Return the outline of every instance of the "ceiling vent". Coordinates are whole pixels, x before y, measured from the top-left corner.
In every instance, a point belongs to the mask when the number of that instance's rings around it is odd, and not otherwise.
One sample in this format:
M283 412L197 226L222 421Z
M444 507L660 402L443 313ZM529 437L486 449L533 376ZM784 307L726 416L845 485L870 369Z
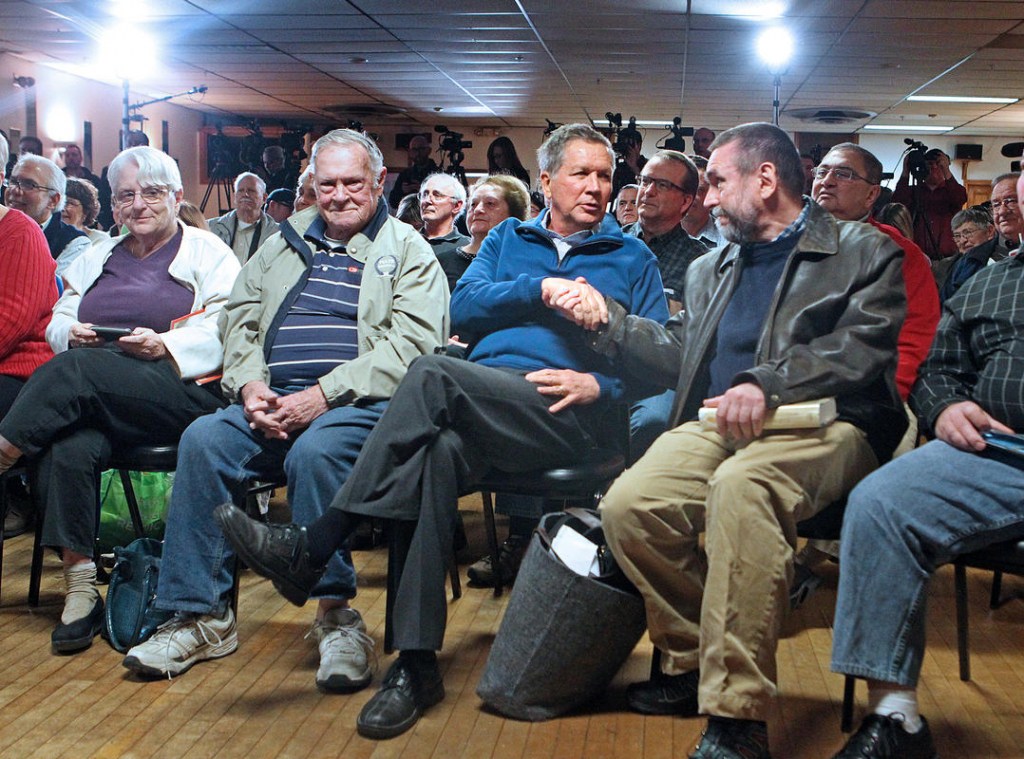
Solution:
M376 117L389 117L404 116L408 111L403 108L382 103L352 103L350 104L335 104L324 106L322 110L338 117L348 118L365 119Z
M785 115L804 122L828 125L848 124L867 120L876 116L874 112L850 108L828 107L824 108L807 108L788 110L784 111Z

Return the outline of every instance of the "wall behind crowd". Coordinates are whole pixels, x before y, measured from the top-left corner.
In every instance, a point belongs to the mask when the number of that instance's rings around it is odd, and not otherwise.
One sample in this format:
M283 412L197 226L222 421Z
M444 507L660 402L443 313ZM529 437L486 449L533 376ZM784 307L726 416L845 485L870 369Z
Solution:
M122 88L87 80L0 53L0 127L9 132L13 128L25 131L25 93L11 84L14 76L34 77L38 119L38 136L42 137L48 158L56 146L83 142L83 121L91 121L93 133L92 163L86 163L97 174L118 152ZM179 163L187 198L199 201L206 188L201 182L199 163L199 131L204 123L204 113L187 107L189 98L181 98L172 103L155 104L142 110L149 120L142 127L156 148L161 145L161 121L170 122L170 153ZM860 144L877 155L887 171L900 172L900 156L905 147L903 139L910 135L931 147L939 147L952 156L957 143L982 144L984 161L969 163L968 180L988 180L1008 170L1010 161L998 153L1004 143L1020 140L1019 136L949 136L926 134L913 135L872 133L860 135ZM439 115L437 122L463 133L463 139L474 142L466 151L463 165L469 174L487 172L486 147L500 134L511 138L535 185L539 175L535 153L543 139L543 128L467 126ZM431 156L440 163L436 149L440 137L428 126L384 126L367 123L367 130L376 134L392 178L407 165L407 152L395 148L397 134L430 131L435 152ZM645 128L643 154L650 157L667 133L661 129ZM958 181L962 181L961 162L954 162L952 170ZM149 99L149 95L132 92L131 103ZM709 124L717 131L731 125Z
M122 90L120 86L104 84L22 60L9 54L0 53L0 127L9 134L13 128L26 135L25 91L12 85L13 76L29 76L37 80L33 89L36 98L37 134L43 141L45 158L54 158L54 149L73 142L83 147L83 122L90 121L92 125L92 157L84 162L98 176L120 150L118 141L122 115ZM162 121L169 121L169 153L178 161L187 196L194 199L201 193L198 157L198 132L204 122L202 113L176 104L160 102L141 110L148 119L141 128L149 137L151 146L161 148ZM148 100L151 96L132 91L130 103ZM138 121L131 128L139 128Z

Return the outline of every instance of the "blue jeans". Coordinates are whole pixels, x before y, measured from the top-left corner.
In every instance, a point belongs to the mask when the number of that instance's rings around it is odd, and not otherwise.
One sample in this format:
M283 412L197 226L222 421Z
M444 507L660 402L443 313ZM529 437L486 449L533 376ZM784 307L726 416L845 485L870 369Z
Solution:
M362 407L346 406L328 410L292 441L270 440L250 429L241 405L237 403L195 421L186 430L179 443L178 464L168 515L156 606L161 609L206 613L216 612L232 585L231 560L233 553L211 515L215 507L227 501L243 506L246 488L251 479L273 479L285 473L293 521L308 525L322 515L346 480L367 437L388 404L385 400ZM311 596L318 598L349 599L356 594L356 578L350 555L346 549L334 555Z
M631 405L630 412L630 463L637 461L647 450L658 436L667 430L676 394L674 390L667 390L659 394L642 399Z
M984 454L965 453L943 442L935 440L887 464L863 480L850 495L841 536L840 573L831 667L834 671L916 688L925 647L925 613L928 581L935 570L958 555L1024 534L1024 471Z

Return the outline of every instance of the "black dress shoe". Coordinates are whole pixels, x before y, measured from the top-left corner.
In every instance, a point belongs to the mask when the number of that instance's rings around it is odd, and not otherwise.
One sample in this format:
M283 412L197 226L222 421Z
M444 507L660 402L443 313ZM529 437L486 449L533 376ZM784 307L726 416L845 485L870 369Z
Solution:
M103 599L97 595L96 602L88 615L69 624L59 623L51 635L51 644L54 651L58 653L73 653L87 649L91 646L94 638L102 630L104 622L104 606Z
M677 715L687 717L693 717L699 715L698 695L699 671L695 670L681 675L668 675L659 673L652 680L630 684L627 689L627 701L632 710L643 714L654 715Z
M357 719L357 731L362 736L375 739L388 739L405 732L417 722L423 711L443 700L445 694L442 677L435 661L430 664L414 664L400 656L392 665L385 677L379 690L364 706Z
M689 759L771 759L768 747L768 738L766 724L760 721L735 719L711 716L707 725L695 750L689 755Z
M287 600L298 606L304 605L324 571L324 567L314 566L309 556L305 528L292 524L267 524L253 519L229 502L215 508L214 515L225 536L244 563L252 570L273 581L273 585Z
M833 759L935 759L937 754L927 720L922 717L922 728L916 733L908 733L903 726L903 716L899 714L892 715L870 714L864 718L858 730L848 741L842 750L834 755Z

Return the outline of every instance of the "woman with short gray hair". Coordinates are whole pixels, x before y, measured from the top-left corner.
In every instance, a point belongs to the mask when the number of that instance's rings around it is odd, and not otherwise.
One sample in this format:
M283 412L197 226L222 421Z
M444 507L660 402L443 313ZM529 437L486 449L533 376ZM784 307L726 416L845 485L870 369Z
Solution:
M108 170L113 200L129 233L96 244L65 270L65 291L56 305L45 336L56 356L33 373L0 424L0 473L24 456L32 457L43 518L41 544L61 550L67 594L61 618L50 639L55 652L72 653L89 647L102 626L103 602L97 589L93 555L97 525L97 473L106 468L115 449L143 445L172 445L193 420L224 405L217 381L209 381L221 369L223 349L216 322L240 268L232 250L212 234L180 224L176 213L182 198L182 182L174 160L152 147L135 147L118 154Z

